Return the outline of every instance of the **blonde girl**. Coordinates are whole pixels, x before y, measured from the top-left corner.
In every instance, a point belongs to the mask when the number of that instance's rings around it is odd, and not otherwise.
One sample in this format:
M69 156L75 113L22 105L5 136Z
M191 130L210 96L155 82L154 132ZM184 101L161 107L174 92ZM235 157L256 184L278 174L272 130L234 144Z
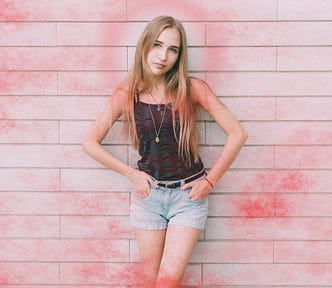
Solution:
M217 182L230 166L246 141L247 135L240 123L223 104L203 80L188 76L188 64L186 34L181 22L169 16L160 16L148 23L137 44L134 63L127 76L114 92L104 110L89 129L83 144L83 150L106 167L126 176L132 184L130 219L135 235L139 252L143 287L179 287L194 247L201 231L205 228L208 212L208 196ZM196 112L200 108L206 110L227 135L227 140L214 165L207 174L198 152L198 138L196 132ZM100 144L116 120L122 116L125 120L126 129L134 147L138 149L140 157L136 167L132 167L116 158Z

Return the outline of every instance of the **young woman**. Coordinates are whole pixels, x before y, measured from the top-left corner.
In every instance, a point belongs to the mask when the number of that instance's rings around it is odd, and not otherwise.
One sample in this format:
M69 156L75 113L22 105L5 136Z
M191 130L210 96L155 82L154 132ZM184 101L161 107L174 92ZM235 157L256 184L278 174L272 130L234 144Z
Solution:
M239 122L226 108L203 80L188 77L187 43L184 28L180 22L168 16L161 16L152 20L146 27L137 44L134 63L126 78L117 88L104 110L89 130L84 141L83 150L106 167L128 177L133 187L131 202L131 221L136 237L140 257L143 287L179 287L180 283L198 237L200 233L205 227L208 211L208 195L216 183L227 170L246 141L247 135ZM198 142L195 126L195 113L198 108L202 108L209 113L216 122L227 134L227 140L212 169L206 174L203 164L198 154ZM119 116L123 116L133 145L137 148L141 157L136 168L123 163L102 147L101 142Z

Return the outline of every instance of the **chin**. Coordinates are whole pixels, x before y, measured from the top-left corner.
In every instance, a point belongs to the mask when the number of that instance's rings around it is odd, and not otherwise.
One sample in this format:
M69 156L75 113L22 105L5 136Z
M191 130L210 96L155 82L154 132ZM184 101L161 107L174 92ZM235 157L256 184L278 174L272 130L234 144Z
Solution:
M154 71L152 70L153 75L156 76L161 76L166 74L166 71Z

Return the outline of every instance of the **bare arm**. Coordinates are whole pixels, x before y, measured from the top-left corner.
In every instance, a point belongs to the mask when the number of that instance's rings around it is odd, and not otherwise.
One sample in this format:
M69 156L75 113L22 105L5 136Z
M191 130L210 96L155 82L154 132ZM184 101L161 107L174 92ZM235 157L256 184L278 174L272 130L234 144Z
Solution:
M123 87L119 87L110 98L105 108L88 130L83 142L82 147L83 151L100 163L106 167L115 171L127 177L133 184L135 191L143 197L148 195L149 191L149 182L153 183L152 179L147 174L136 169L119 160L115 157L100 144L115 122L122 114L127 103L128 92Z
M227 135L227 139L225 144L215 163L207 176L212 185L215 185L231 165L240 151L247 138L247 134L240 123L211 90L206 83L198 79L193 79L193 89L195 89L195 96L200 106L211 115L211 116ZM212 190L207 181L200 181L200 188L203 192L196 191L192 191L192 199L200 199L207 195Z
M235 117L211 90L207 86L206 91L206 95L204 99L200 98L202 107L206 110L220 127L227 135L227 139L225 144L217 160L212 168L209 173L208 177L210 181L214 184L219 180L231 165L240 151L245 142L247 138L247 134L244 129L240 123Z

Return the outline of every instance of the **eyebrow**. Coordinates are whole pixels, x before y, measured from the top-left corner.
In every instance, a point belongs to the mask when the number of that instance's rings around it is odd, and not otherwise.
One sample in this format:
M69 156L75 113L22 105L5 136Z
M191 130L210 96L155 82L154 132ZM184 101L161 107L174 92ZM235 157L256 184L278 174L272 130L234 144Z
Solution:
M175 48L179 50L180 48L178 46L172 45L169 47ZM163 44L165 43L157 39L156 42L161 43L159 44Z

